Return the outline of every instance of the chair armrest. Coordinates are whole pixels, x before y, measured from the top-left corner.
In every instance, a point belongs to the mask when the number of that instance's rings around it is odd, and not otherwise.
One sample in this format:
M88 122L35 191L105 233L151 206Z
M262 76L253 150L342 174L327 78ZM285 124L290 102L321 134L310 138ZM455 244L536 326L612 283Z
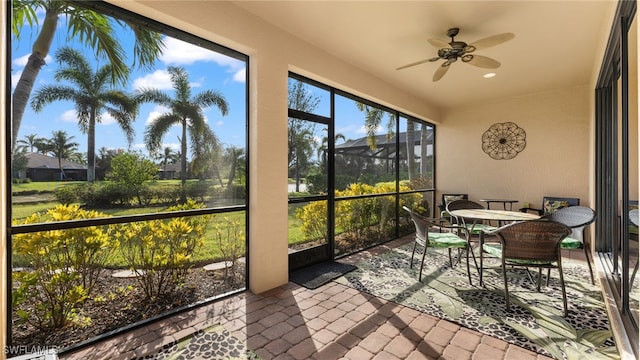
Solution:
M526 208L520 208L519 211L524 213L528 212L535 213L540 216L541 216L544 214L544 210L540 209L533 208L529 207L524 207Z

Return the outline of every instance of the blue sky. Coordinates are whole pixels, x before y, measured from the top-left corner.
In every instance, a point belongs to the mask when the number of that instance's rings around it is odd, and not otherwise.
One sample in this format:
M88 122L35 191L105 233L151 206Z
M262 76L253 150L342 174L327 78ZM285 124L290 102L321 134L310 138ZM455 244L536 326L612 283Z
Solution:
M132 93L141 87L161 89L172 96L173 92L167 70L168 66L179 66L185 68L189 74L193 95L207 89L213 89L223 94L229 105L229 113L223 117L216 107L204 110L207 122L223 144L246 148L246 64L242 61L169 37L165 37L166 50L158 60L154 69L144 71L132 69L128 86L122 90ZM73 141L79 143L79 152L87 152L86 135L81 133L77 125L73 102L55 102L49 104L38 114L28 105L18 135L18 139L24 139L25 135L33 134L50 139L52 131L63 130L74 137ZM103 147L108 149L130 149L148 155L144 142L144 131L150 121L168 110L154 104L143 104L140 109L138 117L134 124L135 139L130 148L128 146L124 134L119 127L107 114L103 114L102 122L96 127L96 151ZM66 20L62 15L59 20L58 30L48 57L34 85L34 92L45 84L55 83L53 77L58 66L54 58L56 51L63 46L69 46L84 53L87 59L94 64L94 70L103 65L105 60L97 60L92 51L82 44L68 38ZM365 136L364 121L364 113L360 112L351 100L343 101L339 99L336 103L338 120L336 132L345 135L348 140ZM11 48L12 54L12 91L15 86L31 52L32 43L37 34L37 29L23 28L19 41L14 38ZM115 25L118 38L130 59L133 41L132 33ZM169 146L178 152L180 131L179 126L175 126L163 137L163 148ZM386 122L376 132L383 135L386 131ZM328 104L328 99L324 99L321 107ZM39 18L41 24L43 14Z
M165 37L166 48L153 70L141 71L135 68L130 75L130 81L124 90L131 93L142 87L161 89L172 96L173 92L169 76L166 70L170 65L183 67L188 71L193 95L208 89L215 90L223 94L229 105L229 113L224 117L216 107L205 109L204 113L208 124L224 144L245 147L246 111L246 85L245 81L246 67L244 62L170 37ZM26 109L17 139L24 139L25 135L33 134L50 139L52 131L63 130L74 137L74 141L80 143L79 152L86 152L86 135L81 133L77 125L73 103L57 101L49 104L38 114L29 105ZM81 44L72 40L68 42L65 18L60 16L58 30L45 65L38 76L32 94L44 85L56 83L53 78L58 65L54 57L57 50L66 45L84 53L86 58L95 65L94 70L103 65L105 61L99 62L88 48ZM103 114L102 122L96 127L96 151L102 147L110 149L129 149L124 134L117 124L107 114ZM36 35L30 28L24 28L18 41L14 36L11 48L12 54L12 92L31 52L32 42ZM136 137L130 149L149 154L144 146L144 133L146 125L153 119L168 110L154 104L144 104L140 109L138 117L134 124ZM180 129L175 125L164 138L163 145L179 150ZM129 31L125 31L116 26L117 34L127 54L131 54L133 39Z

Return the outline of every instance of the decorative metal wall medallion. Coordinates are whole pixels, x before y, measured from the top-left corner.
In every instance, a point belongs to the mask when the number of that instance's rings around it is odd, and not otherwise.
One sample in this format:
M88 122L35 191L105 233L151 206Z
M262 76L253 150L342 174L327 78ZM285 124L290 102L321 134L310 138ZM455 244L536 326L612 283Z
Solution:
M514 158L519 152L523 151L526 146L526 132L516 124L511 122L493 124L482 136L482 150L492 158L498 160L506 160Z

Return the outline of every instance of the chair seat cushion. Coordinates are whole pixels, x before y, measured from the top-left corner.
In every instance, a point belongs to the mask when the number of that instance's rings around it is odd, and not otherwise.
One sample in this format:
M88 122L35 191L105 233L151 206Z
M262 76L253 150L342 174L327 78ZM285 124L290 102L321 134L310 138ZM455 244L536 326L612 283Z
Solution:
M502 257L502 250L500 244L490 243L486 243L488 244L483 244L483 250L487 253L495 257L500 258ZM547 261L524 260L520 259L505 259L505 262L512 264L523 265L542 265L551 264L551 262Z
M497 227L485 224L475 224L474 226L470 225L467 226L469 230L472 235L478 235L483 232L489 232L493 231L497 229Z
M451 247L465 248L467 245L467 241L461 238L453 233L447 232L428 232L429 246L432 247L440 247L444 248Z
M561 243L561 248L564 249L577 249L582 247L582 243L577 239L569 237L564 238Z

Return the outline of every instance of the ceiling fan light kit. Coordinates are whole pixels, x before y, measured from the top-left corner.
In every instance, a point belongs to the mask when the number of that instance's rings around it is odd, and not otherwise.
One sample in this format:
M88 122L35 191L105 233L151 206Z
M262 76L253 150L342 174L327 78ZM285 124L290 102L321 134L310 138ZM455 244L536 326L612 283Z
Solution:
M434 74L433 81L438 81L444 76L452 63L456 62L459 58L464 62L481 68L494 69L498 68L501 64L497 61L488 57L471 53L477 50L484 49L509 41L516 36L512 33L503 33L487 37L470 44L462 41L456 41L455 38L459 32L459 28L452 28L447 31L447 36L451 38L450 43L436 38L432 38L428 40L430 44L438 48L437 57L422 60L402 66L395 70L399 70L429 62L434 62L440 60L445 60Z

